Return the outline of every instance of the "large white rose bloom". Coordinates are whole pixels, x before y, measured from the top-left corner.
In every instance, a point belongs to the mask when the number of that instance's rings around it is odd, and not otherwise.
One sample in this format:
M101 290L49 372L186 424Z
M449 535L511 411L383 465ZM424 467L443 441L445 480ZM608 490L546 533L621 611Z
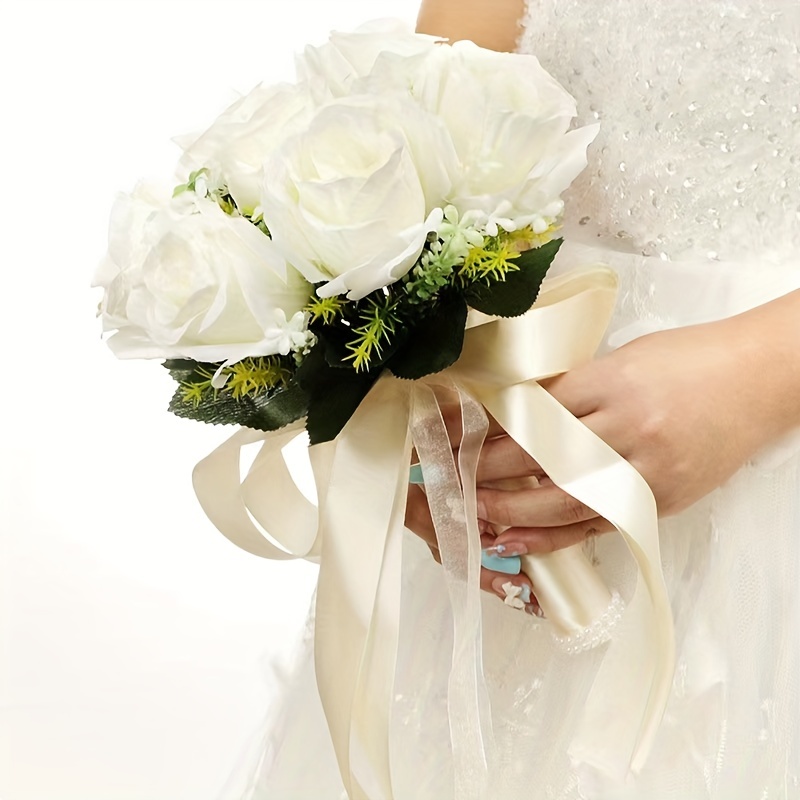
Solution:
M261 181L261 168L265 158L289 136L304 129L312 116L314 103L305 85L278 84L273 86L259 85L224 111L205 132L198 137L187 141L179 140L186 151L179 167L182 174L204 168L210 169L212 183L224 183L242 213L251 214L258 205Z
M413 33L405 23L392 19L370 21L351 32L331 32L328 42L320 46L307 46L302 54L296 57L296 69L299 80L307 84L315 99L321 102L330 99L350 95L354 82L370 73L379 55L386 52L403 57L408 57L428 52L441 40L436 37Z
M441 122L405 97L393 96L382 98L352 97L333 102L318 111L305 132L286 141L265 165L261 206L274 240L286 259L312 283L326 282L317 292L323 297L347 292L350 299L358 299L399 279L409 271L419 256L428 235L441 222L443 199L450 193L457 164L451 138Z
M448 200L461 212L480 211L492 232L498 223L508 230L531 225L540 233L563 209L560 196L586 165L586 149L595 137L599 126L594 125L568 131L576 112L575 99L531 56L490 51L465 41L449 46L438 46L421 55L400 61L390 53L382 54L362 84L364 92L408 91L422 107L441 118L451 134L460 162L459 178Z
M121 195L112 209L108 255L98 270L93 284L106 290L100 306L105 331L116 331L109 339L109 347L121 358L158 358L183 357L208 362L234 362L246 357L287 353L309 334L303 332L303 308L313 291L307 282L285 263L268 237L245 218L228 216L213 201L186 194L172 201L142 184L129 195Z

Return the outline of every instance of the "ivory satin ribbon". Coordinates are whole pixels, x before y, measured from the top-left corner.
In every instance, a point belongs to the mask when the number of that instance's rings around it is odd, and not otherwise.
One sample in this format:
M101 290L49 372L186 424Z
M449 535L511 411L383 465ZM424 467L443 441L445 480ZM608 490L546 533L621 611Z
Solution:
M393 797L388 739L399 620L401 542L413 432L418 451L433 450L421 462L442 551L444 572L454 614L454 656L449 685L448 708L461 722L451 727L457 779L456 797L482 798L492 754L487 695L481 670L478 574L480 547L475 518L474 472L485 429L479 418L483 405L559 486L616 525L639 566L640 581L622 620L627 634L611 641L586 705L583 720L570 752L576 764L616 780L643 767L670 692L675 655L672 619L660 564L656 507L651 491L635 470L535 383L589 360L600 342L614 306L617 279L611 269L596 267L546 280L535 306L522 317L499 319L472 314L460 360L447 371L415 383L382 376L335 441L309 448L318 492L319 511L302 496L289 475L280 450L303 428L299 423L272 434L242 429L195 467L194 488L207 516L227 538L251 553L270 558L310 558L321 563L316 608L315 653L318 684L345 788L351 800L389 800ZM459 451L462 495L455 464L435 450L446 436L438 409L434 385L457 387L467 433ZM584 624L569 598L575 587L569 559L584 559L580 550L571 548L550 576L563 589L558 612L567 631ZM261 441L261 449L243 483L239 477L239 455L243 445ZM628 698L611 697L605 687L619 685L620 672L628 677Z

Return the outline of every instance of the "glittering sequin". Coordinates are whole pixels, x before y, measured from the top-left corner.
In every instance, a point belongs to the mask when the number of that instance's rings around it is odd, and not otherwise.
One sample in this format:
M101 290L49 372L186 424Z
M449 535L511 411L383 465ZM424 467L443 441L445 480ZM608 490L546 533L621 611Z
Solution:
M609 247L674 260L702 256L712 260L736 260L755 252L766 260L780 260L800 248L800 106L800 3L783 0L602 0L529 0L528 21L519 49L532 54L577 98L580 125L600 119L601 131L591 150L589 166L567 195L568 234L584 241L609 240Z

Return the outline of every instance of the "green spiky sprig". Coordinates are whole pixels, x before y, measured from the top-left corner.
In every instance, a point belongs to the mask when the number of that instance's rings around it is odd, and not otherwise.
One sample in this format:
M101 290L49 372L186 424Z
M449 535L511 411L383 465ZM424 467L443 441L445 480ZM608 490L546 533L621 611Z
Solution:
M321 298L314 295L311 300L306 306L304 310L310 314L310 324L321 320L324 325L333 325L336 321L342 317L346 306L346 300L341 296L336 296Z
M480 281L488 284L497 281L504 281L509 272L519 271L519 266L515 262L520 253L513 243L500 234L499 236L487 238L483 245L471 248L459 270L459 276L464 284Z
M292 372L279 356L275 356L264 357L246 358L229 366L222 371L222 375L227 376L227 381L224 388L229 391L236 400L248 396L257 396L262 393L271 391L278 388L287 386L292 376Z
M530 226L514 231L500 230L496 236L487 236L482 245L471 248L457 273L463 287L478 281L488 285L497 281L505 281L508 274L519 270L520 268L516 261L523 252L541 247L554 239L558 226L554 224L541 233L535 233Z
M368 371L375 356L380 357L384 347L390 343L400 319L398 312L398 302L390 293L376 297L368 297L358 312L358 320L361 324L352 328L351 340L345 345L350 354L344 357L344 361L350 361L357 372Z
M292 376L292 372L287 363L279 356L249 357L223 368L220 373L225 382L221 389L213 386L214 371L209 367L198 365L190 378L180 381L180 391L183 402L196 408L205 401L216 399L220 392L230 394L236 401L246 397L253 397L287 386Z
M187 405L192 405L195 409L199 407L202 402L211 396L216 399L217 391L212 384L214 373L204 366L198 365L192 374L194 378L181 381L179 385L180 395L183 403Z

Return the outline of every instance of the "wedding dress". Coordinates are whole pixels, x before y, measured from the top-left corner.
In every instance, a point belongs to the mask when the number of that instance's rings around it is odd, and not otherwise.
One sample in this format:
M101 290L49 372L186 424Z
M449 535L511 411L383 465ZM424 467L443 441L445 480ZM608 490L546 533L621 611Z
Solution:
M519 50L533 54L577 98L580 124L600 120L602 130L590 151L589 166L566 195L565 241L555 271L599 261L611 265L621 277L618 306L604 346L612 349L644 333L726 317L800 287L800 3L779 0L529 0ZM490 697L494 747L486 799L634 798L688 800L790 800L800 797L800 449L790 436L687 511L660 523L662 559L674 616L678 657L672 692L655 744L643 771L626 786L588 787L569 755L583 706L605 651L601 648L570 654L556 644L547 623L518 612L487 595L483 599L484 670ZM451 662L451 613L439 566L410 534L405 542L402 620L392 735L394 796L399 800L448 800L454 797L446 684ZM339 800L344 796L315 686L309 634L305 651L270 724L246 800ZM627 597L636 572L618 535L597 538L593 558L606 582ZM619 703L625 704L625 685L618 686Z

